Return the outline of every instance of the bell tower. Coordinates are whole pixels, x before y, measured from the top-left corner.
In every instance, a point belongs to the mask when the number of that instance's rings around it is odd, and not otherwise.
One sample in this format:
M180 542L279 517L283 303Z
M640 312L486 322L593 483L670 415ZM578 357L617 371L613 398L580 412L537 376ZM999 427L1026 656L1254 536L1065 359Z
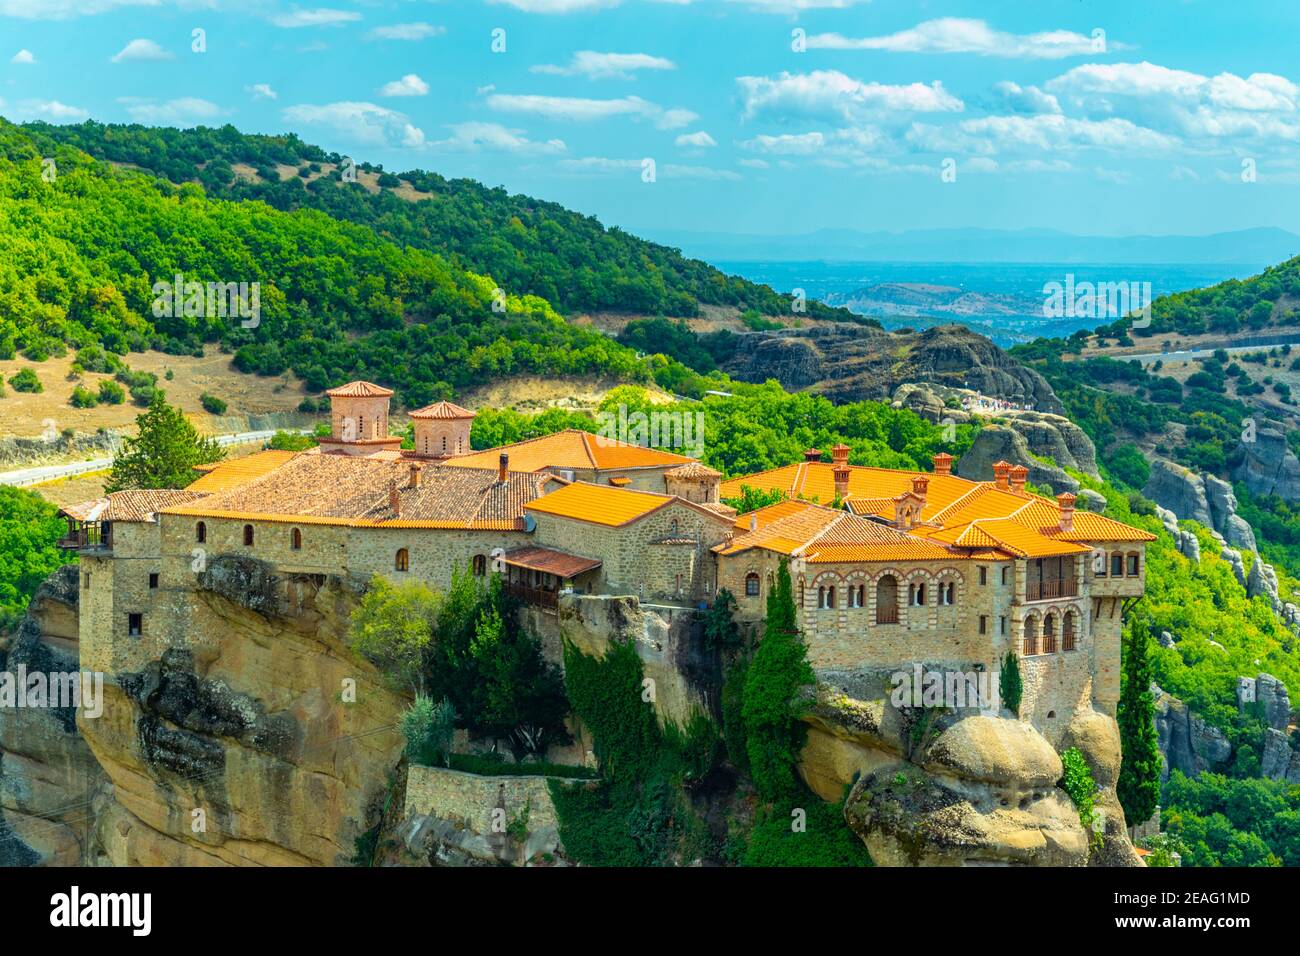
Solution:
M328 453L367 456L383 451L395 451L400 449L401 437L390 435L388 429L388 413L392 390L364 381L355 381L325 392L331 402L331 436L318 440L322 453Z
M467 453L471 450L470 443L470 433L475 413L448 401L441 401L409 413L409 417L414 423L414 451L405 454L423 458L444 458Z

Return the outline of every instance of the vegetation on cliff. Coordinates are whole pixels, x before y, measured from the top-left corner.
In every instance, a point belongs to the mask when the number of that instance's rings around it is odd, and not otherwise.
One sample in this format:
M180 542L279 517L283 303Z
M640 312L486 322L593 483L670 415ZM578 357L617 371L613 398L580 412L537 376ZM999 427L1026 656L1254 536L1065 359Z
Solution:
M1160 799L1160 772L1161 760L1154 720L1154 706L1151 688L1151 670L1148 657L1149 629L1145 620L1139 616L1131 620L1126 629L1122 656L1123 678L1117 716L1121 741L1122 761L1117 787L1117 795L1127 819L1136 825L1147 821L1154 813Z
M0 633L9 630L25 611L30 600L42 582L57 569L76 558L56 547L56 542L67 530L67 524L58 514L58 508L46 501L35 492L9 486L0 486Z

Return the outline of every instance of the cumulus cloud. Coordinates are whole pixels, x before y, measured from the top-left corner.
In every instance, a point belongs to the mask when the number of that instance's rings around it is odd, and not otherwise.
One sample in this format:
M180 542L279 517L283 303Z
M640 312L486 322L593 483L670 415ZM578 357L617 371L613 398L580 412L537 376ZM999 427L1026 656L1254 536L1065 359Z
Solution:
M380 95L392 97L424 96L428 94L430 87L417 74L405 74L401 79L389 82L380 89Z
M81 108L68 105L56 100L26 100L15 104L14 119L44 119L55 123L72 122L79 122L89 118L89 112Z
M423 22L406 23L375 27L367 33L366 38L373 40L388 40L415 41L444 34L446 28Z
M1066 30L1057 30L1028 34L1014 34L992 29L985 20L947 17L923 22L914 27L883 36L850 38L837 33L826 33L807 37L807 47L812 49L863 50L916 53L962 53L1009 58L1038 59L1053 59L1106 52L1105 34L1093 37Z
M555 120L587 122L622 116L649 120L662 129L675 129L683 127L699 118L696 114L683 108L667 109L639 97L631 96L613 99L601 99L491 93L485 102L493 111L524 113Z
M290 29L321 26L335 26L362 19L361 13L327 8L318 8L309 10L297 9L272 16L270 21L276 26Z
M340 134L351 137L357 143L378 146L400 146L413 148L425 145L424 133L403 114L369 102L341 101L323 105L305 104L288 107L281 112L287 122L327 127Z
M21 65L36 64L36 57L28 49L20 49L10 60L11 64Z
M1031 113L1058 113L1062 112L1058 99L1051 94L1045 92L1036 86L1023 87L1012 81L1005 81L995 84L994 88L1000 95L1006 106L1016 112Z
M705 131L702 130L697 132L688 134L682 134L675 138L675 145L687 147L707 148L716 147L717 144L713 137Z
M466 122L449 126L452 134L449 138L431 143L434 148L471 152L488 151L533 154L559 153L566 151L566 145L562 139L553 139L543 142L529 140L521 130L508 128L500 124L485 122Z
M130 40L123 49L109 59L113 63L132 61L160 61L172 59L174 55L165 50L152 39L138 38Z
M1126 119L1114 118L1099 120L1073 118L1057 114L1039 114L1030 116L988 116L963 120L953 129L915 123L907 134L907 140L914 146L932 152L963 152L969 155L980 155L1031 150L1046 151L1079 148L1098 148L1116 151L1165 151L1179 145L1176 139L1156 131L1138 126Z
M221 117L225 112L215 103L197 97L180 97L161 102L146 99L130 98L120 99L131 118L140 123L154 125L168 125L186 127L205 124Z
M643 53L604 53L585 50L575 53L568 64L563 66L548 64L532 66L531 72L567 76L584 76L590 79L613 78L630 79L636 70L676 70L676 64L668 59Z
M256 99L269 99L274 100L278 98L277 94L269 84L263 83L259 83L244 87L244 90L252 95Z
M939 112L964 110L964 104L945 90L941 82L894 85L859 81L833 69L801 74L784 72L774 77L741 76L737 80L745 117L837 117L852 121L875 112Z

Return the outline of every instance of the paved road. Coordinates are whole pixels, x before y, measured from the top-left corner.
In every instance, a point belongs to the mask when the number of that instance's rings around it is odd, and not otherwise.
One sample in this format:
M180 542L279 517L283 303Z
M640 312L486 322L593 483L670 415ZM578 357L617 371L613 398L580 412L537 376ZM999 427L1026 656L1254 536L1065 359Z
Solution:
M1111 356L1117 359L1135 361L1145 364L1158 360L1165 361L1187 361L1210 356L1219 349L1211 348L1192 350L1130 354ZM1294 350L1300 343L1278 343L1267 345L1260 344L1228 347L1222 350L1231 354L1235 353L1264 352L1290 344Z
M55 465L39 466L0 473L0 485L28 486L73 476L103 471L111 468L114 458L110 456L91 460ZM268 440L275 434L275 430L264 430L216 436L216 441L223 446L238 445ZM300 430L305 434L308 430Z

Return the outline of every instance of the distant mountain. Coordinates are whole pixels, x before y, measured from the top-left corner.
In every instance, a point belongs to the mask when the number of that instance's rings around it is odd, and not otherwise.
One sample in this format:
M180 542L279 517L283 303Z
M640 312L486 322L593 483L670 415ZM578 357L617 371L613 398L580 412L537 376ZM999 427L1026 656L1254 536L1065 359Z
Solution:
M801 235L750 235L734 233L640 230L652 240L681 249L685 255L712 261L854 261L1075 263L1153 264L1190 263L1236 263L1256 265L1284 260L1300 253L1300 235L1278 228L1266 227L1196 236L1163 236L1139 235L1122 237L1082 236L1049 229L1002 230L977 228L863 232L843 229L825 229Z

